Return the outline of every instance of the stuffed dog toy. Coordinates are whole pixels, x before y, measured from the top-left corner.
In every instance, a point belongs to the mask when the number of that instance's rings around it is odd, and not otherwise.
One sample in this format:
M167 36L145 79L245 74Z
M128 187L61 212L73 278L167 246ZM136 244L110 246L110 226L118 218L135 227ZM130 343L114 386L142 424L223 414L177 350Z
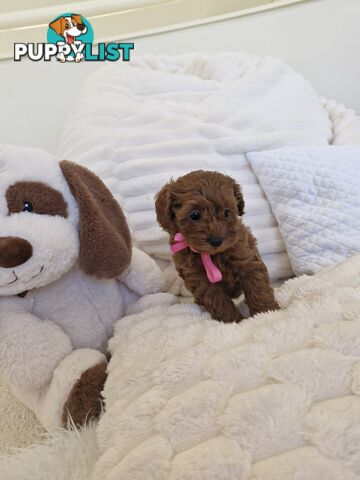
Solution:
M109 191L96 175L80 165L67 161L58 162L50 155L41 151L8 146L0 147L0 372L10 385L16 396L35 412L42 424L49 428L66 424L70 415L77 425L98 414L101 406L100 395L105 379L107 361L105 356L107 342L113 331L113 323L134 308L139 297L162 290L162 275L154 261L144 253L132 247L130 233L123 212Z
M244 213L244 201L240 186L230 177L217 172L199 170L192 172L166 184L156 196L156 209L158 222L170 235L170 244L177 270L185 285L194 296L196 302L205 307L214 318L227 323L240 321L242 317L232 298L238 298L243 292L251 315L279 308L274 296L273 288L271 287L267 269L261 258L256 245L256 240L250 231L242 222L241 217Z

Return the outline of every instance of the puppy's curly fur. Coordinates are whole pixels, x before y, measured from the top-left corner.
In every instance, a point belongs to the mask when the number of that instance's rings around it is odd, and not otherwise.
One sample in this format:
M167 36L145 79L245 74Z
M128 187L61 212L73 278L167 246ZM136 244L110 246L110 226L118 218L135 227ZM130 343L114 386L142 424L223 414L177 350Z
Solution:
M256 240L250 231L242 222L241 217L244 213L244 201L240 186L230 177L217 172L199 170L187 174L165 185L156 196L156 210L158 223L170 234L170 244L174 243L174 237L177 232L182 233L188 243L197 253L187 248L174 255L175 265L186 286L193 294L196 302L206 308L215 319L225 322L237 322L241 320L240 312L232 300L243 292L251 315L279 308L274 296L267 269L260 256L256 244ZM222 281L211 285L206 275L199 253L206 253L212 255L212 260L222 273Z

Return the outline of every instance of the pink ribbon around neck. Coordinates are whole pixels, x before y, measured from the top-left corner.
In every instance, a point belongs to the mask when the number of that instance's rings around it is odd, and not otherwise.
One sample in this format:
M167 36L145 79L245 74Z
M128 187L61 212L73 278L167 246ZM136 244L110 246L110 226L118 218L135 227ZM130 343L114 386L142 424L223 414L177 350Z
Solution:
M216 283L222 281L222 275L220 270L214 264L211 259L211 255L203 253L200 253L201 257L208 279L212 283ZM192 248L185 239L184 235L180 233L176 233L174 239L174 243L170 247L173 254L175 254L180 251L186 248L190 248L193 252L199 253L192 249Z

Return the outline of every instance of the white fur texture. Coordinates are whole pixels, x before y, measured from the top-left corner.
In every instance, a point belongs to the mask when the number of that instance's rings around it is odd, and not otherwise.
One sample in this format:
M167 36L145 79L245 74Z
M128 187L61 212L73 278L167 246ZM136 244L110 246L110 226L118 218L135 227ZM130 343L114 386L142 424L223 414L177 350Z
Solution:
M27 447L39 440L40 434L43 430L35 416L24 404L17 399L7 383L0 376L0 455L8 453L15 448Z
M44 436L43 442L26 449L18 450L16 454L0 458L0 479L6 480L90 480L96 459L98 458L98 448L95 433L95 425L91 424L85 429L68 431L64 430L55 431L50 435Z
M360 329L360 259L358 255L333 268L325 270L313 277L304 276L287 282L277 293L283 310L259 315L238 325L224 325L209 319L209 315L193 304L178 304L170 295L148 297L148 310L126 317L116 325L116 334L111 341L112 358L109 365L109 377L105 388L106 410L96 431L91 427L81 432L60 432L50 436L44 444L0 461L0 477L9 480L91 480L358 480L360 475L360 350L358 341Z
M193 304L158 305L150 310L127 317L117 323L115 335L110 342L112 357L109 366L109 376L105 389L106 411L99 424L98 437L101 456L93 478L97 480L123 479L144 480L165 478L171 480L222 480L226 479L269 480L329 480L355 479L360 477L360 349L358 345L360 326L360 254L331 269L325 270L314 277L305 276L287 282L277 293L283 310L259 315L238 325L225 325L209 319L209 315Z

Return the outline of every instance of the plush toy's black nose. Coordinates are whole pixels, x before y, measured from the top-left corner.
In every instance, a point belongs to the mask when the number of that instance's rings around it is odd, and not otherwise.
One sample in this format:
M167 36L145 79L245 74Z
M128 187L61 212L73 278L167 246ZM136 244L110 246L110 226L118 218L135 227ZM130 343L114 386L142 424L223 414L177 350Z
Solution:
M12 268L20 265L24 263L31 258L33 249L31 244L27 240L17 237L0 237L0 267L5 268Z
M218 247L223 243L223 239L222 237L212 236L208 238L208 242L214 247Z
M83 24L78 24L77 27L80 31L82 31L87 27Z

